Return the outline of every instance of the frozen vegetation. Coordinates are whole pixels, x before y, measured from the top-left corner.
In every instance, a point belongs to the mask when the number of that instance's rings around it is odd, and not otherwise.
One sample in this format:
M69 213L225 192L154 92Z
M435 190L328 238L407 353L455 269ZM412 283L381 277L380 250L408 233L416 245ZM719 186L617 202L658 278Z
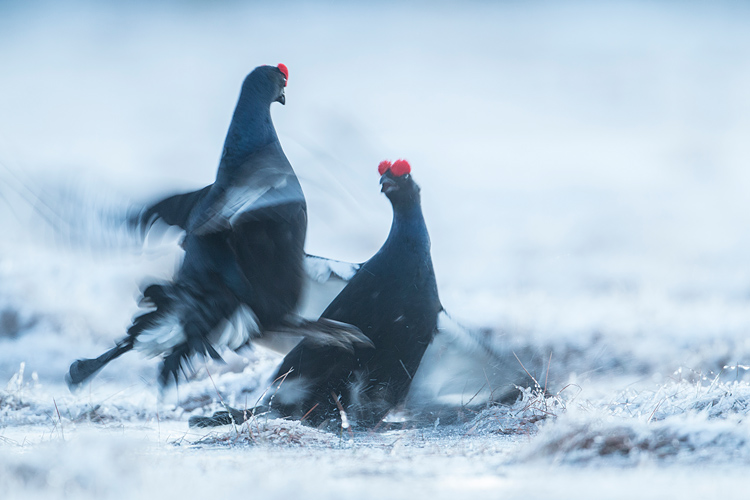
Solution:
M236 2L212 8L189 2L110 4L0 2L0 427L0 498L7 499L255 496L259 498L699 498L744 497L750 460L750 385L746 376L750 360L750 168L750 9L742 3L429 3L244 5ZM378 429L329 432L256 414L243 426L196 431L186 421L230 405L249 408L266 389L279 357L260 348L227 355L227 365L197 362L192 380L163 395L156 386L156 361L126 354L77 394L70 394L62 378L73 359L97 355L119 338L135 312L139 284L148 276L169 277L181 255L175 231L137 243L115 222L125 211L158 195L200 187L212 181L241 80L255 65L281 62L290 68L287 104L271 111L283 146L303 185L309 206L308 252L346 262L362 262L378 249L387 234L391 211L377 184L376 166L381 159L409 158L422 195L442 302L454 318L483 337L494 354L448 376L445 367L464 366L446 343L405 406ZM520 398L490 405L487 400L519 385ZM446 387L462 391L459 398L443 398Z

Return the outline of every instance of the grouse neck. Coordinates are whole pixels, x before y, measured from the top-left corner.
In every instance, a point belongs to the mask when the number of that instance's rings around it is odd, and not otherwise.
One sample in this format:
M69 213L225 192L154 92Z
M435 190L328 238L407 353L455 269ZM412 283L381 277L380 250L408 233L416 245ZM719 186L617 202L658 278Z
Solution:
M429 253L430 242L419 199L412 202L397 204L393 206L394 211L391 229L385 244L384 249L398 241L421 247Z
M224 145L221 162L222 166L229 167L243 163L248 156L259 149L278 140L270 114L270 103L247 97L241 95L233 116Z

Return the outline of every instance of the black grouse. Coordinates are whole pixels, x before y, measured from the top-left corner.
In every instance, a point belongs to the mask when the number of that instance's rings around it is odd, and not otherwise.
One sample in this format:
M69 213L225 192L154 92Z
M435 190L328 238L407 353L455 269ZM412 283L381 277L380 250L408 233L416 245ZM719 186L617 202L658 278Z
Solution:
M162 386L177 378L195 353L221 359L217 349L224 347L236 349L254 338L289 333L311 336L313 344L331 342L345 350L363 337L355 329L329 321L306 322L292 315L299 300L303 277L304 242L307 224L306 202L299 182L283 151L271 119L270 106L274 101L284 104L288 69L282 65L257 67L245 78L226 138L215 183L197 191L173 196L153 205L131 221L145 234L157 218L184 229L184 260L172 281L152 284L144 288L141 304L150 310L135 318L125 337L113 348L95 359L82 359L73 363L66 378L71 389L86 381L110 361L134 348L163 358L159 379Z
M392 163L382 161L379 167L381 190L392 203L393 219L389 236L379 251L361 267L341 292L322 313L321 317L357 326L372 342L373 346L360 345L351 350L329 345L317 345L304 338L285 358L273 379L283 383L250 413L271 410L280 416L305 419L311 425L320 425L331 419L351 419L361 426L375 426L391 410L404 402L415 374L426 350L437 330L438 315L443 309L440 302L430 252L430 241L421 208L419 187L411 177L409 164L402 159ZM207 417L192 417L190 425L203 427L241 422L249 416L248 412L230 409Z

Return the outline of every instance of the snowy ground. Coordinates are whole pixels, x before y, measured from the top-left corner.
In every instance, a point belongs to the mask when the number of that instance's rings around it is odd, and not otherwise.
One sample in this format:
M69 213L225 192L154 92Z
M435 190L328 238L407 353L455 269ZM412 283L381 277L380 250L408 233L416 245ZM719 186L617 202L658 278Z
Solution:
M430 3L242 5L238 2L211 8L188 2L95 5L84 2L31 4L0 1L0 370L0 462L1 498L130 498L150 492L176 497L245 493L274 498L302 492L309 498L455 496L459 494L511 498L724 497L744 492L750 456L747 368L750 363L750 198L745 194L750 180L750 9L741 3ZM282 62L291 69L286 106L272 109L282 143L303 184L310 208L308 252L358 263L376 251L388 231L391 209L378 192L376 166L381 159L408 158L422 193L442 302L459 321L487 331L519 374L512 351L540 361L528 369L552 394L546 399L531 391L513 405L469 409L423 426L392 424L388 430L337 435L260 417L249 427L197 433L187 429L187 417L217 410L220 397L240 407L262 390L277 358L258 349L230 357L228 366L199 367L195 380L159 401L153 361L125 355L81 394L70 395L61 379L72 359L99 354L121 335L134 312L139 283L147 276L169 276L179 256L173 235L140 249L114 230L102 234L90 207L115 209L164 193L200 187L212 181L219 152L243 76L257 64Z

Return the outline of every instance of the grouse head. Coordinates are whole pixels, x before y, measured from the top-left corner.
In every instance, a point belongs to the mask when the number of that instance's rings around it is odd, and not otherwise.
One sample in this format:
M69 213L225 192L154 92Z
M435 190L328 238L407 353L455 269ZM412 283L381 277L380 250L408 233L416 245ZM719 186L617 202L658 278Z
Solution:
M288 76L288 68L283 64L278 64L278 66L271 66L265 65L255 68L246 78L243 84L242 90L242 94L258 96L261 100L269 104L273 102L278 102L285 105L285 95L284 91L287 84Z
M406 160L400 159L392 163L387 160L381 162L378 167L378 171L381 175L380 181L381 187L381 191L387 196L394 206L416 203L419 203L419 194L420 190L419 186L415 183L410 174L411 170L409 163Z

